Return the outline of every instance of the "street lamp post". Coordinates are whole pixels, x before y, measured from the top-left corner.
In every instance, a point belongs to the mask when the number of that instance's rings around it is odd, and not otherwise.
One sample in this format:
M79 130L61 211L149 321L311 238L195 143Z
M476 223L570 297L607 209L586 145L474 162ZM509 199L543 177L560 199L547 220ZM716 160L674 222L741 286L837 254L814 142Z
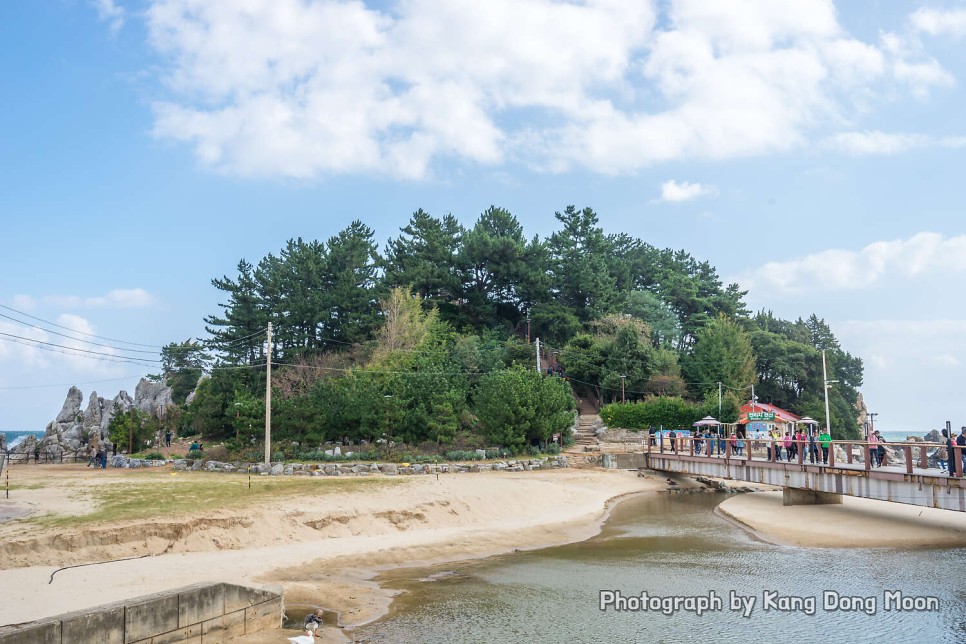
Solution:
M878 413L868 412L867 415L869 418L869 428L867 434L866 439L868 442L869 434L874 433L874 420Z

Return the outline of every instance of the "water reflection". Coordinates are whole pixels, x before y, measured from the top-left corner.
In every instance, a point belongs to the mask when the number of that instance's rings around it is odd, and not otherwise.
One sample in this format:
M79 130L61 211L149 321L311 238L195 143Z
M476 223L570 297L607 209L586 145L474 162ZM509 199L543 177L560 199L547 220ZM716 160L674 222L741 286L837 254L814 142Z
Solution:
M586 542L496 558L447 569L455 574L433 578L440 570L401 571L389 576L388 584L409 590L386 620L352 632L352 637L377 642L408 642L444 638L449 641L608 642L671 642L694 640L720 642L792 640L810 642L837 640L900 642L966 642L966 550L816 549L776 546L758 541L711 511L723 498L721 494L638 497L619 504L601 534ZM670 616L654 610L630 612L601 611L598 606L602 589L619 592L624 598L647 595L660 598L716 595L722 602L722 608L700 615L683 609ZM886 611L884 593L898 590L904 595L938 597L938 612ZM824 591L861 599L847 610L824 610ZM747 618L748 607L731 606L731 593L755 600Z

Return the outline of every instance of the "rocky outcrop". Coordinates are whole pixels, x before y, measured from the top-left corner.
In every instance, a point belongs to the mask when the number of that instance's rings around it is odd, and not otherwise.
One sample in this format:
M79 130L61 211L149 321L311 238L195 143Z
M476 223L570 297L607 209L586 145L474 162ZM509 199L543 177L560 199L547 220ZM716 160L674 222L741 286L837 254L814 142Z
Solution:
M144 412L149 414L158 415L159 411L173 404L172 395L172 389L162 383L147 380L142 378L137 385L135 391L134 403L137 408Z
M860 428L866 427L868 420L868 409L865 403L863 394L860 391L857 395L857 399L855 404L855 408L858 416L856 417L857 423Z
M78 421L83 400L83 394L78 388L72 386L69 390L65 401L61 411L57 416L54 422L60 424L70 424Z
M166 407L172 404L172 390L163 384L141 379L136 388L134 399L125 391L120 391L112 400L99 397L95 391L91 393L86 407L82 412L83 394L76 386L70 388L61 411L46 427L44 436L39 442L40 451L54 458L86 451L91 443L106 442L108 449L112 447L108 438L108 427L116 412L126 413L132 408L136 408L149 415L158 415ZM32 452L35 446L33 441L26 440L17 446L16 452Z

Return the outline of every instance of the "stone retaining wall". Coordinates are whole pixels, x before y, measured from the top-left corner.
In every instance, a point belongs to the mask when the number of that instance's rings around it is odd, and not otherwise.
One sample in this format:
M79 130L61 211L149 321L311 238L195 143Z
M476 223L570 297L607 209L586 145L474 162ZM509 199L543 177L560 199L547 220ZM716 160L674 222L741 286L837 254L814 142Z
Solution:
M210 644L225 642L235 637L281 626L284 607L281 591L258 589L223 583L204 583L76 612L25 624L0 627L0 644L77 644L91 642L102 644L165 644L179 642Z
M454 473L496 471L526 471L569 467L566 455L542 459L535 458L492 462L447 463L432 464L362 463L275 463L271 464L259 463L231 463L208 460L189 460L181 459L173 461L174 470L181 471L249 472L260 475L331 476L367 476L372 474L395 475L429 475L439 473ZM136 462L129 465L121 464L117 467L144 467Z

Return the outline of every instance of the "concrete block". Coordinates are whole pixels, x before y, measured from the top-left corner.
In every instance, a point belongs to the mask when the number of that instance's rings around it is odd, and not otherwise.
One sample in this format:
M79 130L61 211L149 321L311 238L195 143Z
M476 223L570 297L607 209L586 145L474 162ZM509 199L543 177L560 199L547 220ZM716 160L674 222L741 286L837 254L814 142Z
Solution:
M264 630L281 628L283 618L283 608L281 598L277 598L272 600L250 607L245 610L246 616L246 633L252 633Z
M842 495L833 493L797 488L783 487L783 506L804 505L841 504L843 503Z
M129 643L177 630L179 625L178 594L170 594L150 597L143 600L130 603L126 606L125 625L126 641Z
M185 643L196 644L201 644L201 630L202 632L201 624L182 628L156 635L152 639L152 644L177 644Z
M225 603L224 598L224 584L217 583L188 589L178 592L179 602L179 627L185 627L218 617L224 614Z
M202 623L202 644L222 644L226 641L225 634L225 618L221 616L214 619L206 621Z
M245 610L241 610L227 614L223 617L224 631L225 639L229 640L232 638L244 635L246 631Z
M12 626L0 628L0 644L62 644L61 621L38 622L20 626Z
M281 596L281 592L270 590L244 587L231 584L223 584L224 602L224 611L226 614L252 606Z
M76 613L65 616L62 621L62 642L97 642L105 644L125 644L125 608L122 604L81 613Z

